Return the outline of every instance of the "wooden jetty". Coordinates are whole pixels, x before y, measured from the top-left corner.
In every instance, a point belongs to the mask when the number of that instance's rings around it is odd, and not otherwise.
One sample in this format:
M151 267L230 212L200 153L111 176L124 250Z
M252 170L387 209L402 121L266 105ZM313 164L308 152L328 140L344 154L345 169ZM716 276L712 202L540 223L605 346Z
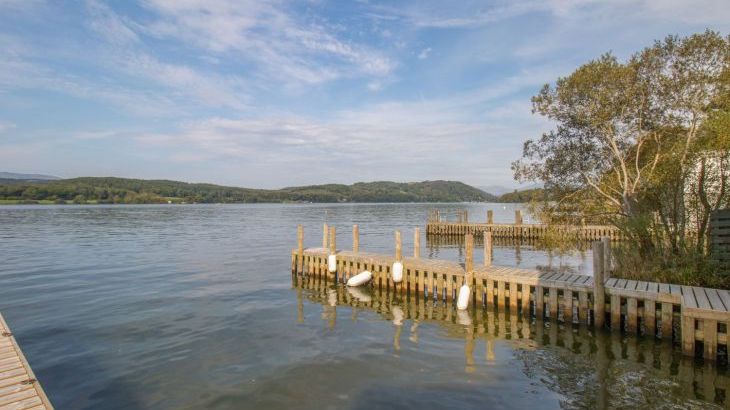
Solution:
M344 283L352 276L367 269L374 275L370 286L390 292L418 295L431 300L453 301L460 286L468 284L472 293L470 300L473 308L494 307L511 312L570 323L581 323L600 328L608 325L611 330L671 340L681 340L683 354L687 356L701 355L707 360L716 361L719 347L727 353L728 327L730 320L730 291L614 278L610 278L610 255L610 242L608 238L593 243L594 276L541 271L491 265L491 232L484 232L485 265L475 266L473 260L473 236L467 235L466 260L464 265L455 262L402 256L400 235L396 234L395 255L388 255L363 252L359 248L352 251L337 249L334 240L328 242L329 247L303 248L304 233L301 225L298 230L298 247L291 253L292 273L323 278L334 283ZM392 282L391 268L396 260L405 266L402 283ZM336 256L336 270L331 273L328 268L328 258L331 254ZM353 243L359 243L359 229L353 230Z
M493 224L493 212L487 211L486 221L482 223L469 222L467 211L457 212L457 219L453 221L442 220L439 210L430 213L426 227L426 235L445 235L462 236L468 234L479 235L485 232L491 232L494 238L536 239L545 237L549 235L585 241L599 240L605 236L613 240L619 240L623 238L621 233L616 227L607 225L558 225L536 224L523 224L522 211L518 210L515 213L515 222L511 224Z
M25 409L40 410L44 409L51 410L53 407L35 377L16 340L4 319L0 313L0 410L16 410Z

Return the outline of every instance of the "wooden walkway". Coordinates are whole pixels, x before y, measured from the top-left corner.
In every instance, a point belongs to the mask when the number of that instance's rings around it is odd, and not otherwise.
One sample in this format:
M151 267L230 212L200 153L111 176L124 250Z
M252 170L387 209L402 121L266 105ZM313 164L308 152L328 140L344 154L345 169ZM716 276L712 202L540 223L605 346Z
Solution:
M41 386L37 381L15 338L0 313L0 410L11 410L30 409L34 410L53 409Z
M602 268L605 262L594 256L594 270L605 278L598 284L593 276L494 266L474 266L467 247L467 269L457 262L371 253L358 251L335 250L335 247L307 248L301 246L292 251L292 269L295 273L318 277L337 283L344 283L352 276L365 270L373 272L372 286L391 292L422 295L425 299L453 301L461 285L468 283L472 292L471 300L474 307L493 306L519 313L571 323L583 323L601 327L606 324L613 330L659 338L681 340L683 353L688 356L700 355L711 361L717 360L718 345L727 351L730 316L730 295L728 291L613 278L608 277L609 272ZM400 260L405 268L402 283L394 283L391 276L391 266ZM336 272L328 272L328 255L336 256ZM300 239L304 236L300 228Z
M494 238L515 238L536 239L545 237L549 235L587 241L600 239L607 236L613 240L621 240L622 236L619 230L612 226L596 225L574 226L553 226L542 224L495 224L481 223L441 222L427 222L426 229L427 235L443 235L462 236L468 234L479 235L485 232L491 232Z
M605 236L613 240L619 240L623 239L620 231L615 226L601 225L557 225L535 224L524 224L522 211L518 209L515 213L514 223L510 224L506 223L494 224L493 219L493 212L489 209L484 223L469 222L468 212L464 210L459 210L455 221L447 221L442 219L440 211L434 209L429 213L426 228L426 234L434 236L441 235L449 236L480 235L486 232L490 232L494 238L527 239L539 239L550 235L565 238L586 241L599 240Z

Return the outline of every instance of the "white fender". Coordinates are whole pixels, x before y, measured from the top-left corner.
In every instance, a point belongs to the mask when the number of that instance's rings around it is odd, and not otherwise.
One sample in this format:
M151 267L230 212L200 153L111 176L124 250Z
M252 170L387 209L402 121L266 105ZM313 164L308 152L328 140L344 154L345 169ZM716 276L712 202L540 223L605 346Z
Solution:
M363 285L369 282L372 278L372 273L368 271L364 271L350 278L347 282L347 286L352 286L354 287Z
M466 310L468 307L470 295L470 289L468 285L463 285L459 290L457 302L457 308L460 310Z
M328 269L330 273L332 273L336 272L337 266L337 264L336 255L332 254L333 255L329 255L328 260Z
M393 282L398 283L402 282L403 278L403 267L402 263L398 262L395 262L392 267L392 278Z

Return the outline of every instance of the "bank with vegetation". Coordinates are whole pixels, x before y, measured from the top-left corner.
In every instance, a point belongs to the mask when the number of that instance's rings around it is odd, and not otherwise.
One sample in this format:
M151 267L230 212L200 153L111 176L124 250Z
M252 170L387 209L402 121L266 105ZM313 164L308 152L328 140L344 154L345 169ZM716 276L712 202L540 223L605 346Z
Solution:
M26 182L22 180L0 180L0 203L77 203L124 204L169 203L250 203L317 202L324 203L355 202L493 202L496 197L464 183L453 181L430 181L407 183L384 182L357 183L350 185L334 184L292 187L275 190L255 189L163 180L150 180L104 177L86 177L70 179Z
M557 124L553 130L525 143L523 157L512 165L518 181L543 181L550 194L550 200L533 199L532 206L541 220L554 223L578 224L582 222L616 225L631 241L631 245L618 248L615 254L616 274L625 277L685 284L728 287L728 268L714 263L710 245L710 216L716 210L730 207L729 181L730 175L730 38L711 31L682 38L670 36L636 53L623 62L609 53L585 64L571 74L545 86L532 100L534 112Z

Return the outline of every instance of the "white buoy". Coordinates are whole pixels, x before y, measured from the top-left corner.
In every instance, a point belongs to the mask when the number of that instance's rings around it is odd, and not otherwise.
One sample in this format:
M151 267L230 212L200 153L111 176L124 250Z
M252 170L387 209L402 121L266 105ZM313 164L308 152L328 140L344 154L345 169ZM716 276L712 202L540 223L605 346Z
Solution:
M457 308L460 310L466 310L468 307L470 295L470 289L468 285L463 285L459 290L457 302Z
M400 283L403 279L403 267L402 263L398 262L395 262L392 267L392 278L393 282L398 283Z
M363 285L369 282L372 278L372 273L368 271L364 271L350 278L347 282L347 286L350 286L354 287Z
M328 269L330 273L332 273L336 272L337 266L337 264L336 255L332 254L333 255L329 255L328 260Z

